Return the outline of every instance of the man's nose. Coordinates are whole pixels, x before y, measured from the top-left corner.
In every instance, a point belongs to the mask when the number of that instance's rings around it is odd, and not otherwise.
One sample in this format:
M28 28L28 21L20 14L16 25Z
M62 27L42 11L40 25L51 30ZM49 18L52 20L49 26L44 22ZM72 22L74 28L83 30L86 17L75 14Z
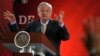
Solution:
M46 13L41 14L44 16L46 16Z
M43 14L46 14L46 11L44 11Z

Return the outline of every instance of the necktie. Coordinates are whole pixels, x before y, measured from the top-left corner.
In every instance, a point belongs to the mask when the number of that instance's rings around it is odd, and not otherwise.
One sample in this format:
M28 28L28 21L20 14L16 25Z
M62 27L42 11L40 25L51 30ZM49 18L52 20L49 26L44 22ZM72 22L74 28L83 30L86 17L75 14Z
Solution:
M46 22L44 25L43 23L43 28L42 32L45 34L47 26Z

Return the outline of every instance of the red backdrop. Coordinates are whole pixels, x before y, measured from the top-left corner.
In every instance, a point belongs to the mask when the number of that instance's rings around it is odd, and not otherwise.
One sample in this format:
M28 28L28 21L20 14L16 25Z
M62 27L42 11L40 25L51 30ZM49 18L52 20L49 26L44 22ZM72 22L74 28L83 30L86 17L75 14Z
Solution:
M83 31L82 22L84 18L88 18L90 16L92 16L90 15L97 17L95 16L100 16L100 0L33 0L35 1L29 0L29 3L27 4L15 4L14 7L14 11L16 15L16 16L21 15L27 15L25 16L30 15L34 15L37 17L35 18L39 18L37 16L37 10L36 12L38 4L42 1L46 1L52 4L53 8L53 13L52 17L55 18L54 15L55 14L59 14L60 10L64 10L64 22L66 27L67 27L70 34L70 39L67 41L62 41L61 46L61 55L64 56L88 56L88 53L86 48L83 42L82 41L82 37L83 39L82 35ZM0 50L1 52L0 53L5 53L1 51L1 49L2 49L0 46ZM7 5L7 6L11 7L8 5ZM10 0L6 0L8 1Z

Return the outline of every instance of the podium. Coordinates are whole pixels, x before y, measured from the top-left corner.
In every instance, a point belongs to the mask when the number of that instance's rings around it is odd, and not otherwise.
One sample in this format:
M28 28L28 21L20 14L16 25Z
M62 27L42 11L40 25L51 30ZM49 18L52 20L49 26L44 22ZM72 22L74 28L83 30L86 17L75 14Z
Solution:
M53 44L52 44L50 40L48 40L48 39L43 33L37 32L31 32L29 33L30 37L30 42L28 46L36 46L36 48L40 48L40 50L44 50L44 51L48 52L54 56L56 55L56 49ZM14 38L17 33L15 32L8 32L10 33L5 33L3 37L3 43L4 47L11 51L12 51L14 56L24 56L22 55L27 56L28 54L28 56L32 56L32 54L30 53L23 53L25 54L21 53L23 54L19 53L20 48L19 50L19 48L15 46L14 42ZM31 55L29 55L29 54L30 54Z

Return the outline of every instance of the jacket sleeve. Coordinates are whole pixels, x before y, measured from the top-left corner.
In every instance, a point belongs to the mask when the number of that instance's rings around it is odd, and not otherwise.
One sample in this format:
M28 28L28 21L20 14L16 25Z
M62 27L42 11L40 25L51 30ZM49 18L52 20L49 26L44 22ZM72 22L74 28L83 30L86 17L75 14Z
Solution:
M60 37L61 40L68 40L69 38L69 33L64 25L63 27L59 26L58 37Z
M18 29L17 23L13 24L8 23L10 24L8 25L11 32L18 32L19 31L19 27Z
M9 24L9 28L11 32L18 32L19 30L17 23L13 24ZM30 32L31 27L31 23L26 24L28 25L21 31L25 31Z
M31 32L31 27L32 29L31 25L32 27L32 23L28 23L25 28L24 31Z

